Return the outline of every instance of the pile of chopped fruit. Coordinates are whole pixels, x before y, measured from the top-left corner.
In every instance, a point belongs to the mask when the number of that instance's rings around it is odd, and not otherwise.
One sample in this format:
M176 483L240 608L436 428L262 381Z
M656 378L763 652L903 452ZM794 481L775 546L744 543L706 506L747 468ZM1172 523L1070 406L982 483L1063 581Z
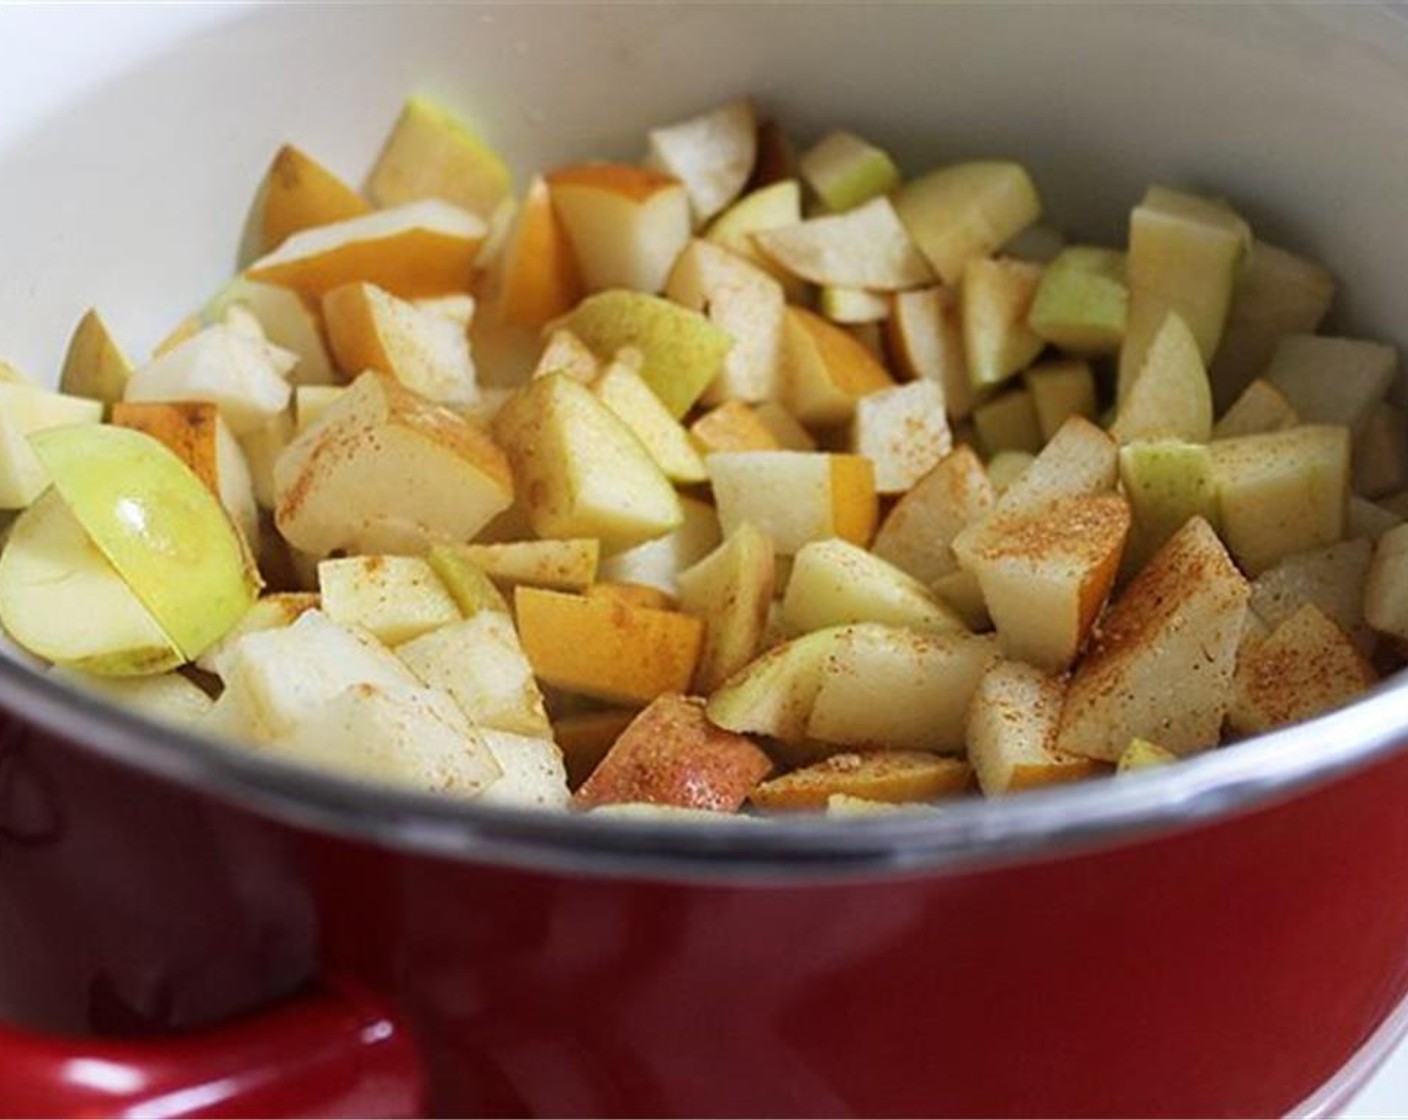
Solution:
M854 813L1063 782L1167 762L1345 704L1402 663L1408 628L1408 424L1389 396L1398 360L1390 345L1316 334L1334 293L1323 267L1260 241L1228 202L1153 185L1130 213L1126 246L1071 244L1046 225L1032 178L1013 161L962 162L905 179L885 150L841 130L800 151L746 99L650 132L641 163L580 163L533 176L520 196L495 151L441 108L412 99L359 193L293 146L279 150L255 198L238 275L134 369L94 311L76 327L57 394L0 365L0 507L16 512L0 562L0 620L12 641L77 685L254 750L359 777L499 804L693 814L812 809Z

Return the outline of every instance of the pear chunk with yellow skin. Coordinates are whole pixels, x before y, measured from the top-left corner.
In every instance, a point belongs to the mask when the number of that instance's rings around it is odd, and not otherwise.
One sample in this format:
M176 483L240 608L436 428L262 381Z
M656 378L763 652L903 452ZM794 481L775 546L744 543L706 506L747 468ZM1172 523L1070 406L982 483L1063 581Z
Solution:
M53 663L97 674L126 676L162 673L181 664L185 658L65 505L57 491L50 489L16 519L0 559L0 621L9 637L26 650Z
M894 382L884 367L865 347L842 328L801 307L789 306L783 312L782 402L793 416L804 424L830 426L846 422L854 416L858 400L867 394L894 387Z
M111 335L106 325L96 310L90 308L80 320L69 343L62 370L59 389L63 393L109 403L120 401L133 368Z
M257 597L261 582L238 531L209 489L174 453L154 438L130 429L98 425L80 425L37 432L30 441L68 508L148 610L186 660L195 658L237 623Z
M408 99L368 178L368 193L380 208L393 207L428 198L443 199L487 221L512 193L512 175L503 158L446 109L421 96Z
M277 151L259 187L247 221L240 257L242 264L273 251L292 235L307 229L362 216L372 209L362 197L310 156L293 145L286 144Z

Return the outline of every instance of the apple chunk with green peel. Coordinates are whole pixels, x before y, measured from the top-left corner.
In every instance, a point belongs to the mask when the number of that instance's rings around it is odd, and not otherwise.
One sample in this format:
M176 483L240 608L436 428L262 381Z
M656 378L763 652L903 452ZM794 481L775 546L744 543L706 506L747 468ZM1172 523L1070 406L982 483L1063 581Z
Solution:
M765 254L800 278L819 284L886 291L918 287L933 282L933 273L887 198L877 197L848 212L805 220L793 226L763 231L755 234L755 241Z
M681 610L705 620L705 638L694 680L695 689L709 694L756 655L766 628L775 584L775 555L771 539L754 525L745 522L719 547L677 575Z
M733 202L743 190L753 169L757 148L757 121L752 103L746 99L737 99L708 112L649 131L646 165L675 178L685 186L696 225L702 224Z
M149 611L84 530L55 490L50 489L16 519L0 559L0 625L21 648L56 664L103 675L138 675L163 673L186 660Z
M749 521L768 533L780 555L792 556L810 541L837 537L865 546L873 533L878 511L871 461L860 456L814 452L766 451L758 452L717 453L705 457L725 537Z
M1211 390L1196 340L1178 313L1170 311L1149 345L1142 363L1130 380L1123 384L1115 420L1109 431L1121 444L1140 439L1177 439L1204 444L1211 436L1213 416Z
M958 292L967 369L973 388L982 389L997 384L1023 369L1040 353L1045 343L1027 324L1029 308L1042 276L1041 265L1009 258L971 260L964 271Z
M800 156L798 166L801 176L829 211L838 212L850 210L878 196L887 194L900 183L900 171L887 153L850 132L836 131L828 134Z
M864 549L839 539L808 543L796 554L780 612L785 629L795 634L856 622L877 622L925 632L939 632L964 629L961 620L916 579Z
M682 520L678 497L664 474L630 430L588 389L568 376L552 375L530 381L507 403L496 418L494 431L509 459L536 535L553 538L596 537L606 553L621 551L672 531Z
M1182 756L1217 745L1230 700L1238 647L1246 616L1250 587L1207 522L1197 517L1189 521L1130 583L1106 613L1092 645L1072 676L1054 745L1059 751L1115 762L1134 738L1147 738Z
M1217 494L1210 454L1206 446L1175 440L1133 442L1120 449L1119 470L1122 489L1131 507L1132 521L1122 569L1128 574L1137 571L1192 517L1200 517L1217 525Z
M976 575L1006 655L1053 673L1068 668L1080 652L1114 582L1130 523L1130 508L1123 496L1107 494L1061 497L1042 507L1008 513L1000 509L972 530L961 535L954 546L960 565Z
M23 509L37 499L49 484L49 475L31 447L28 436L44 429L75 424L99 424L103 416L103 403L92 399L48 392L25 383L0 381L0 509Z
M213 494L185 463L158 440L139 432L114 426L78 425L37 432L30 441L69 510L150 612L185 659L193 659L235 625L257 597L261 581L239 533Z
M275 463L276 523L292 546L320 557L340 548L356 552L419 552L435 541L469 539L513 502L513 481L507 458L481 426L415 394L390 377L370 371L358 378L329 409L323 420L290 443Z
M1029 315L1029 326L1044 339L1071 354L1096 355L1117 353L1124 336L1128 311L1128 290L1125 283L1125 255L1122 251L1091 246L1072 246L1061 251L1047 266L1033 301Z
M392 207L428 198L439 198L456 205L488 221L503 202L512 196L512 175L502 157L445 108L423 97L413 97L406 102L376 161L367 181L368 194L379 207Z

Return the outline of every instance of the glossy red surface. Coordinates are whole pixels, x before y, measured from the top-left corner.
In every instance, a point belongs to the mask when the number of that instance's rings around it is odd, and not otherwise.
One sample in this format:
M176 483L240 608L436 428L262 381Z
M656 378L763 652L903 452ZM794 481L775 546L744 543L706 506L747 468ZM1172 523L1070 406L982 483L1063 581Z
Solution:
M0 795L0 1014L27 1025L60 1024L111 1035L221 1018L300 979L289 961L356 978L406 1019L429 1071L431 1109L441 1114L666 1115L1276 1115L1294 1106L1329 1078L1408 990L1408 753L1312 793L1232 821L1092 854L998 869L836 885L710 886L532 873L406 854L299 832L104 763L51 740L8 738L5 752L26 757L23 798L12 772ZM277 1082L244 1113L291 1114L309 1111L296 1080ZM328 1039L318 1030L286 1033L268 1053L276 1070ZM182 1052L149 1040L155 1068L179 1082ZM0 1071L0 1113L26 1109Z

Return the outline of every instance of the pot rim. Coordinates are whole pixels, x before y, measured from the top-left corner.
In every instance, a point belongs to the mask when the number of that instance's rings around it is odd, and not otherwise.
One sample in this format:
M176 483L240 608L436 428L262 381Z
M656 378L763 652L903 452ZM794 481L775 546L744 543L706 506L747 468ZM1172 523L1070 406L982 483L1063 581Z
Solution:
M991 799L973 797L929 811L840 820L819 814L768 818L728 817L713 821L664 821L504 807L357 781L150 719L5 656L0 656L0 709L110 761L129 766L289 825L415 853L550 872L632 878L749 883L809 882L954 871L1059 857L1223 820L1317 788L1408 747L1408 673L1399 673L1348 707L1165 767Z

